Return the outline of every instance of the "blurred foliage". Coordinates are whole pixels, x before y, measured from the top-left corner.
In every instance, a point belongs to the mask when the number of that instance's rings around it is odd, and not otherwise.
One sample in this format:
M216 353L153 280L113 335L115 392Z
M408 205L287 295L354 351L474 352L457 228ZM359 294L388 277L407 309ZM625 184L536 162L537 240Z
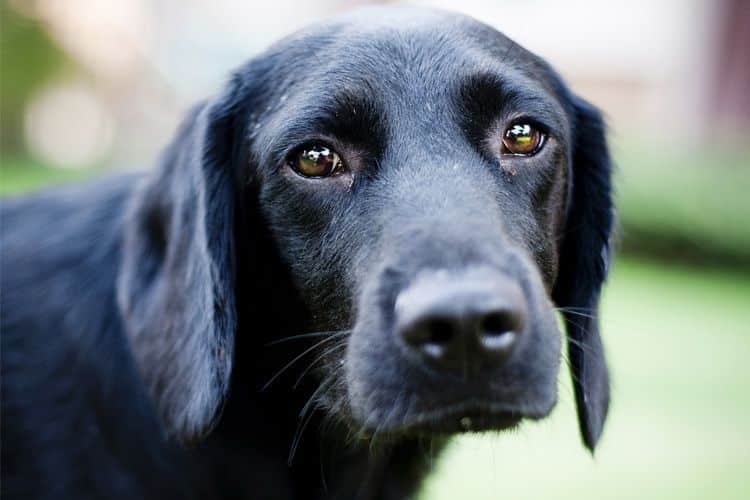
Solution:
M51 167L34 161L21 158L7 158L3 157L0 172L0 195L28 192L45 186L85 179L102 170L91 167L80 169L65 169Z
M727 147L723 149L715 147L703 150L661 150L630 144L615 150L617 162L616 187L621 229L622 251L687 261L707 262L728 267L740 267L750 272L750 150Z
M0 148L4 157L9 154L16 154L23 150L23 114L26 105L36 90L70 63L49 37L37 21L24 16L9 6L7 0L0 0L0 105Z

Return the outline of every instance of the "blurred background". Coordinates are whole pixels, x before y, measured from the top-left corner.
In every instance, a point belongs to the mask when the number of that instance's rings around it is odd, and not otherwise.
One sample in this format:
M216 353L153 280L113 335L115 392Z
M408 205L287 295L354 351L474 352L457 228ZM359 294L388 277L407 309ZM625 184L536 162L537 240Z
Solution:
M566 376L561 377L560 403L550 420L527 425L513 434L456 438L423 491L423 499L566 498L726 499L750 497L750 176L750 2L743 0L586 1L582 0L434 0L416 3L462 11L490 24L551 62L577 91L604 110L610 122L621 230L612 275L604 296L602 328L613 375L613 403L607 429L594 459L578 443L572 391ZM245 2L225 0L0 0L0 64L1 192L7 196L58 182L69 182L111 170L148 167L171 136L181 116L193 102L216 91L233 68L280 37L313 21L368 2L348 0Z

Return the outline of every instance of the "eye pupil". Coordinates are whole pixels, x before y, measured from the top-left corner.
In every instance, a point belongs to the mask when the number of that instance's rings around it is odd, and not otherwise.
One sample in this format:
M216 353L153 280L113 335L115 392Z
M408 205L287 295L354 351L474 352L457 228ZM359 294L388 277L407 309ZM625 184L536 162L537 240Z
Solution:
M339 155L328 147L323 145L314 145L301 149L297 154L290 162L290 166L297 172L302 175L308 177L326 177L335 174L341 166L341 161Z
M512 125L506 129L503 138L503 154L530 156L537 152L541 145L543 137L540 131L532 125L524 123L520 123Z

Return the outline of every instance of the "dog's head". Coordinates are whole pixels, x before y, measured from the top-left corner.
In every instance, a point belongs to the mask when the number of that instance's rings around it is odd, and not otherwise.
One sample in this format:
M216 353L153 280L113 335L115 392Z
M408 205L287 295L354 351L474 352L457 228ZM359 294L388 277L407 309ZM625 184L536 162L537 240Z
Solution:
M567 89L547 64L491 28L462 16L423 9L365 9L291 35L239 70L221 96L195 110L166 154L163 165L136 195L127 230L123 270L119 282L119 301L134 351L169 429L186 438L206 430L227 394L229 377L233 356L236 311L249 306L235 301L235 262L249 257L236 252L238 237L252 239L257 227L236 218L249 198L262 228L271 238L310 319L308 331L347 331L335 349L320 347L322 385L314 401L361 429L389 434L505 428L524 418L543 418L554 406L561 345L554 307L565 316L570 360L584 444L593 449L601 431L609 400L608 377L596 321L599 292L606 273L612 215L609 160L600 113Z

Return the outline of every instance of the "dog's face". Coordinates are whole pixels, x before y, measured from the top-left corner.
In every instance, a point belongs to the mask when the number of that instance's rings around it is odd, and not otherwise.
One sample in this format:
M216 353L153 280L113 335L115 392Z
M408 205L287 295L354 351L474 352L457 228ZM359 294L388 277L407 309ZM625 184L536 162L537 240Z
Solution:
M468 18L432 11L405 9L367 9L300 32L275 45L236 74L231 89L209 111L205 151L230 158L235 177L247 182L263 221L312 319L309 331L349 331L339 349L322 348L321 391L316 401L361 430L390 435L508 428L524 417L542 418L554 407L561 345L553 304L569 308L571 355L584 438L591 447L598 437L608 401L607 375L594 320L611 222L608 158L599 114L571 94L545 63L494 30Z
M561 340L548 296L557 274L558 248L565 211L570 129L565 110L550 81L533 57L500 35L470 21L419 16L399 28L355 17L288 40L278 50L293 54L278 68L273 110L254 118L260 126L253 140L262 210L280 251L316 320L312 328L319 330L353 329L345 348L329 355L323 376L339 377L343 383L331 382L328 405L336 411L350 412L355 421L371 431L452 430L508 426L523 416L546 416L555 402Z

